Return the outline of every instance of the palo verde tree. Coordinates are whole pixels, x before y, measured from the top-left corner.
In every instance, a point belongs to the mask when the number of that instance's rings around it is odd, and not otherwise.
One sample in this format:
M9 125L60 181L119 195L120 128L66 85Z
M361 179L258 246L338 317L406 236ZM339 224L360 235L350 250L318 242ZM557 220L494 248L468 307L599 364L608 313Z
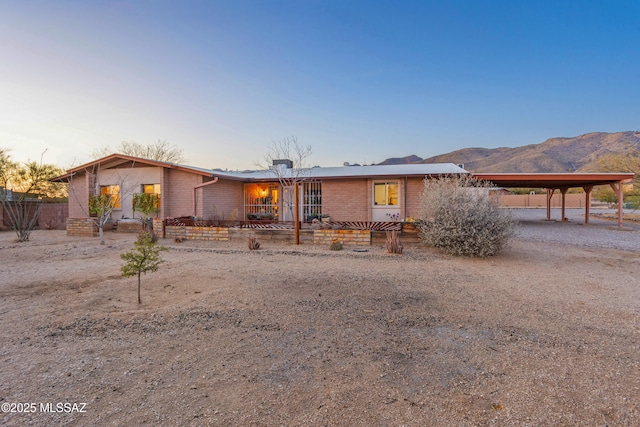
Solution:
M299 213L298 186L303 182L308 179L310 168L306 161L312 152L311 145L301 145L296 136L292 135L281 140L272 142L265 157L266 165L261 166L274 174L284 191L293 192L293 200L283 197L283 208L288 210L288 214L294 218L295 236L295 243L299 245L299 232L300 228ZM281 162L290 160L291 164Z
M115 152L130 156L171 163L183 163L185 160L183 150L177 146L171 144L167 141L163 140L158 140L154 143L150 144L142 144L134 142L126 141L121 142L115 149L109 146L105 146L95 150L91 155L96 159L108 156Z
M158 270L159 266L163 261L159 253L167 248L157 245L157 239L152 232L144 231L139 234L137 239L134 243L134 249L119 256L125 261L121 268L122 275L125 277L137 276L137 281L138 285L137 292L139 305L141 302L141 274L149 272L154 272Z
M43 164L44 151L39 162L31 161L24 163L15 162L11 160L7 149L0 148L0 203L8 219L9 225L16 233L20 242L28 241L31 233L37 225L43 203L49 198L58 198L66 196L66 190L63 184L50 182L49 180L61 174L62 169L50 164Z
M493 185L488 182L476 179L468 175L458 175L424 180L423 190L420 196L418 211L419 236L424 242L454 255L477 257L484 257L495 255L507 246L514 233L517 224L508 210L502 209L498 206L497 194L491 194L490 189Z

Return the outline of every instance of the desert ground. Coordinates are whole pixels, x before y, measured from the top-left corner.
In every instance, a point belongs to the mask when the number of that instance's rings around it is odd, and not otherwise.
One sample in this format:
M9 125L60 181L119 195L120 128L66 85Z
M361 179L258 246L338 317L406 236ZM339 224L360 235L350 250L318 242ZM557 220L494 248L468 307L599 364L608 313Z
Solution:
M13 232L0 232L0 426L178 425L335 426L640 426L640 228L631 225L620 230L603 220L590 223L526 220L508 251L487 259L456 258L422 245L406 246L403 255L389 255L382 246L370 246L365 253L346 246L341 252L310 245L263 243L261 250L249 251L244 242L181 242L159 240L168 250L159 271L142 276L142 304L136 304L136 278L121 278L119 254L131 249L135 234L107 233L106 246L94 238L67 237L64 231L34 231L29 242L17 244Z

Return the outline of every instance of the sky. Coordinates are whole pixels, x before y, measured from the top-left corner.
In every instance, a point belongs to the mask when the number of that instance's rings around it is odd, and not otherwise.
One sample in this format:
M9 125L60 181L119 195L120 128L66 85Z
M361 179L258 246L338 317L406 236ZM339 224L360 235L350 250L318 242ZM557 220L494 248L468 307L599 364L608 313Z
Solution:
M189 165L209 168L250 169L264 160L270 145L291 135L312 148L311 165L338 166L345 162L367 164L414 154L424 158L468 147L511 147L540 143L550 137L571 137L586 133L640 130L640 1L536 0L359 1L329 0L260 1L256 0L22 1L0 0L0 147L9 149L12 160L43 160L66 169L90 161L94 150L129 140L146 145L162 139L182 149Z

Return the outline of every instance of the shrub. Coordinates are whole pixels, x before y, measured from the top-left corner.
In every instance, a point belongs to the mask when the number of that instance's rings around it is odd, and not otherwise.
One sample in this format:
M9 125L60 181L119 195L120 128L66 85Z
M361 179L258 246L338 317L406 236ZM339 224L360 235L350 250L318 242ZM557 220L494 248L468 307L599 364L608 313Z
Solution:
M402 254L403 248L399 235L398 231L392 230L394 231L386 231L386 248L388 253L393 254Z
M256 250L260 248L260 242L254 237L250 237L252 238L248 238L247 243L249 250Z
M424 242L455 255L478 257L485 257L495 255L507 246L515 231L516 223L509 210L498 208L498 196L489 194L493 184L464 175L433 179L425 179L419 206L419 236Z
M330 246L330 250L333 250L338 251L343 249L343 244L337 239L333 239L331 244Z

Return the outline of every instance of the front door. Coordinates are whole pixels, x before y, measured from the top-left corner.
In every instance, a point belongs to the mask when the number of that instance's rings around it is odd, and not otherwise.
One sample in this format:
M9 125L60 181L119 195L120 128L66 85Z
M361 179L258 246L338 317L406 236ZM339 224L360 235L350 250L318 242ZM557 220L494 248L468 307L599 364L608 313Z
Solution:
M384 182L374 182L373 195L372 217L372 221L377 222L382 222L399 221L400 219L399 181L386 181Z

